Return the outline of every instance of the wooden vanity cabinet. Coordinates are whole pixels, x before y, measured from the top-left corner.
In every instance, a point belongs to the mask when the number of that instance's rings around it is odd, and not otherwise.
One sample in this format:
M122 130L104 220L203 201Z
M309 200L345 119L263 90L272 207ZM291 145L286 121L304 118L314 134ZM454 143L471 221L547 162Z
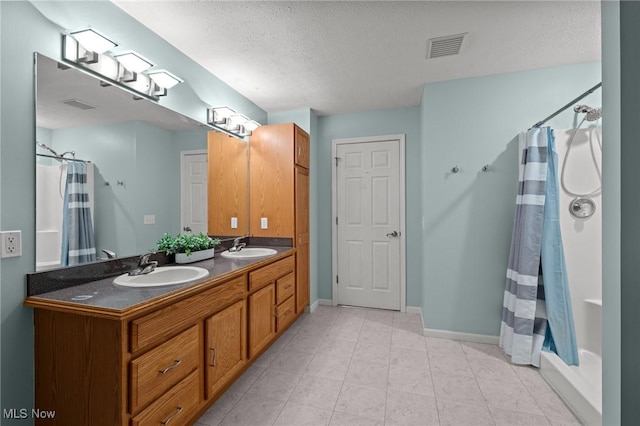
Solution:
M272 343L278 333L295 318L294 289L294 282L295 260L293 255L253 271L249 275L249 295L248 299L249 307L249 358L253 358Z
M161 300L158 307L151 304L120 313L99 308L78 307L30 298L24 303L35 308L35 406L43 410L56 410L56 419L36 420L36 424L59 425L106 425L139 426L168 424L173 425L191 425L296 318L295 308L296 256L292 254L254 268L249 268L222 282L207 284L189 294Z

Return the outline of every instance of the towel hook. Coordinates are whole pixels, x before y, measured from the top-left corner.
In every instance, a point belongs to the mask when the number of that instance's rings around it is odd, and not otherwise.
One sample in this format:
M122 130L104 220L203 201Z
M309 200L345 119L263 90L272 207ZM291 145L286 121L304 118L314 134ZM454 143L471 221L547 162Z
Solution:
M451 170L452 173L457 173L461 170L457 167L459 166L453 166Z
M488 172L490 168L491 167L487 164L483 166L481 170L484 172Z

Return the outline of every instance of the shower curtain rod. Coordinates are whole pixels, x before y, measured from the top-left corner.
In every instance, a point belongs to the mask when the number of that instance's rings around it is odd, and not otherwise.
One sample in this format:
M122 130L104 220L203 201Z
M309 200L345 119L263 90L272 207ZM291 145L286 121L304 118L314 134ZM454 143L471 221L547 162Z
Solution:
M71 161L75 161L85 163L89 163L92 161L77 159L73 158L69 158L51 155L36 153L37 156L39 156L56 159L62 161L62 160Z
M541 126L545 123L576 103L602 86L602 82L600 82L570 102L565 105L549 116L542 120L534 124L529 130L532 128L536 128Z

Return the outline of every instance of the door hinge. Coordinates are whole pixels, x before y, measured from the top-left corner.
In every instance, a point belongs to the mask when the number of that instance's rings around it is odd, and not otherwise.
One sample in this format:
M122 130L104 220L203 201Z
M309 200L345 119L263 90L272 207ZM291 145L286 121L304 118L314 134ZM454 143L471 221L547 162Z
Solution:
M338 166L338 162L340 159L340 157L336 157L338 156L334 157L336 162L336 167Z
M338 224L338 218L336 215L335 222L337 226Z
M336 275L336 282L338 285L339 281L339 277L340 276Z

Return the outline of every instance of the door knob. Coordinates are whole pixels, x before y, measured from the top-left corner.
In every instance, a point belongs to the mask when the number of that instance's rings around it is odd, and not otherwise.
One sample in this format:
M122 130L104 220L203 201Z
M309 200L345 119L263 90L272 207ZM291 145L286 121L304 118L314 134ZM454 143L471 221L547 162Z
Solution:
M183 229L183 231L187 232L191 232L192 230L189 226L185 226Z
M385 235L388 237L398 237L399 233L396 231L392 231L394 232L388 233Z

